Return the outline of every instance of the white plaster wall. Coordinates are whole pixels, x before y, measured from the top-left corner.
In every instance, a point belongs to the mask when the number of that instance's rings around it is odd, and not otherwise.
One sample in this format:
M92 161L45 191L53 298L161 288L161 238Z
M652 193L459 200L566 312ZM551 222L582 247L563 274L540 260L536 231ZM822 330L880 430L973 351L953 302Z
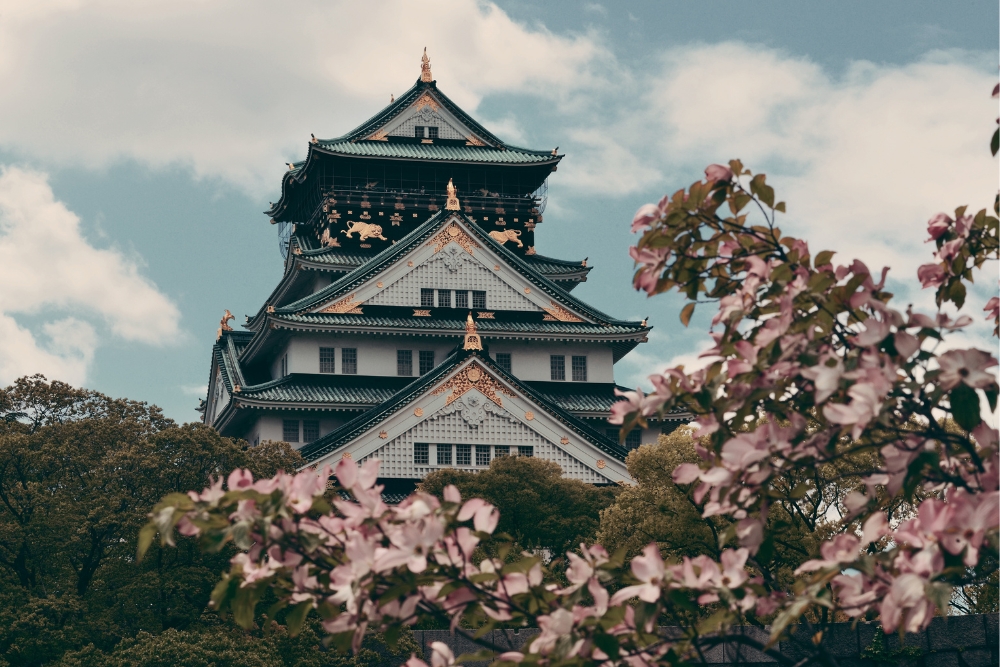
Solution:
M502 341L491 342L489 346L490 355L495 359L496 352L511 353L512 373L519 379L529 381L551 381L550 355L564 355L566 359L566 382L572 382L572 356L587 356L588 374L587 382L609 383L614 381L613 354L611 348L597 345L583 345L568 343L506 343Z

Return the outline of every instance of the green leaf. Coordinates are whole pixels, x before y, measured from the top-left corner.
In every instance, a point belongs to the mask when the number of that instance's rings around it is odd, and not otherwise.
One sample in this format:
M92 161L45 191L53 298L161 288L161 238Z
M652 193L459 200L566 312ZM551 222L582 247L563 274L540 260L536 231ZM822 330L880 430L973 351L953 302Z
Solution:
M994 384L984 390L987 399L990 406L991 412L995 412L997 407L998 395L998 387Z
M976 427L981 421L979 397L976 391L963 383L952 389L949 396L952 414L955 420L964 430L969 431Z
M695 303L688 303L682 310L680 314L680 320L682 324L686 327L688 326L691 318L695 309Z
M956 306L960 309L963 307L966 296L966 286L959 280L955 280L951 285L949 290L948 299L954 302Z
M830 264L835 251L826 250L821 252L816 256L814 265L818 267Z
M617 660L619 656L619 644L617 638L611 635L605 634L595 634L593 640L596 646L613 660Z
M157 526L151 522L145 525L140 531L138 538L137 560L141 562L157 533Z
M993 156L997 155L998 151L1000 151L1000 129L995 131L991 140L991 152Z
M285 621L291 636L296 636L301 630L308 614L312 607L312 601L306 601L300 603L292 608L286 615Z

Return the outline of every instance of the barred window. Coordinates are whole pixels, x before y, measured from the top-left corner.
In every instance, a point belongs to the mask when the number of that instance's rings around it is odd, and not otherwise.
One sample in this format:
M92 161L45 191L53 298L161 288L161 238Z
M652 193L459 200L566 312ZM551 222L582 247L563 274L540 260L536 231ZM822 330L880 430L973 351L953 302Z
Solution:
M486 445L476 445L476 466L489 466L491 458L490 446Z
M421 138L421 139L425 137L425 126L415 126L414 131L414 137L417 138Z
M320 373L335 373L335 348L327 347L319 347L319 355Z
M525 457L533 457L533 446L518 446L518 455Z
M510 456L510 446L499 446L499 445L494 448L495 457Z
M283 420L283 441L291 443L295 443L299 442L299 420Z
M471 465L471 445L464 445L460 444L456 446L456 465Z
M550 355L550 379L556 381L563 381L566 379L565 372L565 355Z
M625 446L627 450L637 449L641 444L641 429L634 429L626 435Z
M421 290L421 302L420 304L422 308L434 308L434 290L425 288Z
M357 348L344 348L341 350L342 372L344 374L358 374L357 359Z
M587 356L577 356L573 355L571 360L572 380L574 381L583 382L587 381Z
M303 443L311 443L319 438L319 420L303 420Z
M437 444L437 465L452 465L452 444Z
M434 356L434 351L419 351L419 374L422 375L428 373L433 369L435 364Z
M433 139L437 139L439 135L438 134L439 128L435 126L431 126L427 128L428 134L428 138Z
M497 366L506 372L511 373L512 364L511 357L511 353L496 353L496 360Z
M452 308L451 290L437 290L438 307L445 308Z
M426 443L414 443L414 463L420 465L420 464L425 465L429 464L429 445Z
M413 376L413 367L412 350L397 350L397 376Z
M468 308L468 291L463 290L459 290L455 292L455 307L461 309Z
M472 307L475 309L486 309L486 291L472 291Z

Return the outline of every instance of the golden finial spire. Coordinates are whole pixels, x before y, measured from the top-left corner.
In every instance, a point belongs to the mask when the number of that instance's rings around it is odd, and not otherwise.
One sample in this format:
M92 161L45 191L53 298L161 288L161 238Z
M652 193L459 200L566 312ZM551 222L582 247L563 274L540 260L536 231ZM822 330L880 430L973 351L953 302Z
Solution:
M394 94L391 93L390 96L390 103L394 103Z
M464 350L482 350L482 346L480 338L478 335L475 323L470 312L468 315L466 323L466 330L464 346Z
M455 187L451 178L450 178L446 188L447 198L445 209L447 210L460 211L460 203L457 197L457 192Z
M421 82L429 82L433 81L429 59L425 46L423 55L421 59Z

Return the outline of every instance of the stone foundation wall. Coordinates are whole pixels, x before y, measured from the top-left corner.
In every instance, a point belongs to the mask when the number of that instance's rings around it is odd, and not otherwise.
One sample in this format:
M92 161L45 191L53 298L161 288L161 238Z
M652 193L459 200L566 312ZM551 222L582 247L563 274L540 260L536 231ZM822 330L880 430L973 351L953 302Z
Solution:
M792 634L792 639L780 643L774 650L781 657L773 657L734 642L722 643L718 640L706 642L703 652L706 664L757 667L785 664L836 665L843 667L871 667L893 665L920 667L983 667L1000 665L1000 642L997 614L936 617L927 630L920 633L906 635L901 643L897 634L884 635L875 623L835 624L827 630L820 645L827 660L799 663L808 653L805 649L812 645L813 631L799 625ZM437 641L447 643L456 655L477 652L481 648L462 636L453 636L447 631L425 630L414 633L425 657L429 657L431 643ZM519 630L496 630L483 638L509 650L521 650L540 631L528 628ZM751 626L733 630L759 641L766 641L768 632ZM660 628L666 636L679 634L679 628Z

